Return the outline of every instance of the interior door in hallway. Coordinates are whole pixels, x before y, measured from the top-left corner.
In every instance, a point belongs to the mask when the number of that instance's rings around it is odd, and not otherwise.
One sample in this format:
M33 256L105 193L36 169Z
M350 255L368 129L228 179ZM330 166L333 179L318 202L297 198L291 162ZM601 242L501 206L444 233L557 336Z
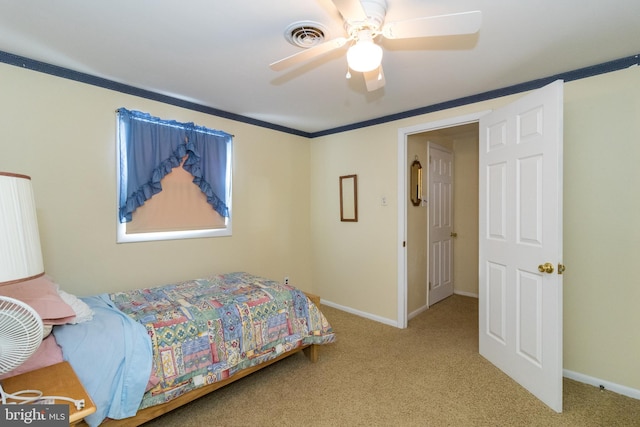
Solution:
M481 354L557 412L562 411L562 197L563 82L557 81L480 118L479 183L479 346Z
M451 151L430 142L429 147L429 232L428 301L430 306L453 294L453 207L453 155Z

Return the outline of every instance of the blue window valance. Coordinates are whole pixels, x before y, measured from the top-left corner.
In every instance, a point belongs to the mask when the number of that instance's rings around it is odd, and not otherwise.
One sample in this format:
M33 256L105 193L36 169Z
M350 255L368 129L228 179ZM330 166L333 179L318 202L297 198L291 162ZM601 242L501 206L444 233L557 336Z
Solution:
M131 221L132 213L154 195L162 191L161 180L187 156L183 166L194 178L193 183L197 185L206 196L208 202L222 217L229 217L228 200L229 164L232 136L225 132L211 129L193 124L161 119L139 111L132 111L118 108L120 157L119 196L119 221L123 223Z

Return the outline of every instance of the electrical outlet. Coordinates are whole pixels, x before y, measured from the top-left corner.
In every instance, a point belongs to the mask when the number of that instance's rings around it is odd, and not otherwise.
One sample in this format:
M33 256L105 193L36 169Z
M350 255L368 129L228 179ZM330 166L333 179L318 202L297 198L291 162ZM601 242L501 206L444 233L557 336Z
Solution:
M289 285L289 278L290 277L286 276L284 278L284 285Z

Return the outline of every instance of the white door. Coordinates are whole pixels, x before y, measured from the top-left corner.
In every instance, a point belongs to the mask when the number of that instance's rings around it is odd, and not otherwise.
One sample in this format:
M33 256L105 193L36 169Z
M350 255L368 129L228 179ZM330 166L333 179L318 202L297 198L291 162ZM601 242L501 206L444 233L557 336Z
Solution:
M479 293L479 346L481 354L557 412L562 412L562 277L558 267L562 262L562 169L563 81L557 81L479 119L480 120L479 227Z
M430 306L453 294L453 243L452 239L453 227L453 154L444 148L430 143L429 148L429 201L430 205L429 220L429 263L428 277L429 283L428 302Z

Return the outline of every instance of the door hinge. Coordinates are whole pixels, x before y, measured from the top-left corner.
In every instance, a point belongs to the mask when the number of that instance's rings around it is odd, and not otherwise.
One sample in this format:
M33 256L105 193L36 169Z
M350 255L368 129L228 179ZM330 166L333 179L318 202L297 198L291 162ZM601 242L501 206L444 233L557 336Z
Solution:
M403 242L402 246L405 247L406 247L406 241L403 241Z

